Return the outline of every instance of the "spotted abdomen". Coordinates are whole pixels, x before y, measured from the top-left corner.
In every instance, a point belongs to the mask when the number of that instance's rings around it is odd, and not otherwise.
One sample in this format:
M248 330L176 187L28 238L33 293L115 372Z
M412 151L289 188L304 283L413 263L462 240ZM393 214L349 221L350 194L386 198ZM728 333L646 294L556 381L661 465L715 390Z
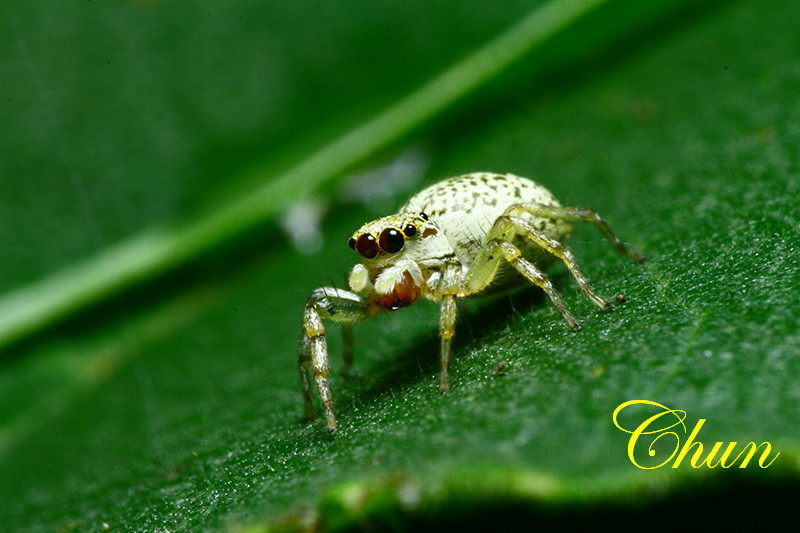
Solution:
M510 206L518 204L539 204L559 206L557 199L544 187L528 179L511 174L474 173L451 178L426 188L409 200L401 209L401 213L414 212L425 212L448 239L462 265L469 266L486 243L488 233L493 224ZM562 222L526 214L521 216L532 222L535 227L554 239L563 240L569 232L569 226ZM535 261L550 255L539 252L529 241L519 243L526 256Z

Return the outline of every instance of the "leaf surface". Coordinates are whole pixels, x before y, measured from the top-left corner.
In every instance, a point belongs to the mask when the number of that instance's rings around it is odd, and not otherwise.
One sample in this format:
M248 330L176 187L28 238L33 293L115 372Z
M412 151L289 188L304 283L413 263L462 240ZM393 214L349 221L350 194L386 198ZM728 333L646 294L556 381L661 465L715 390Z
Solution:
M0 368L0 530L130 530L321 527L409 529L420 523L494 525L502 517L611 519L660 502L744 505L796 490L800 419L800 303L800 226L797 220L800 68L792 2L772 0L755 4L741 1L686 19L637 15L626 21L600 10L590 32L577 21L434 123L423 121L402 142L423 147L419 187L445 176L478 170L509 171L541 181L565 204L595 207L626 242L649 257L643 266L619 257L591 227L578 226L570 246L599 293L628 300L602 313L582 296L562 266L551 272L582 329L572 333L543 296L531 288L465 302L461 309L449 395L437 394L437 308L423 304L358 325L355 376L331 376L341 432L330 439L320 421L303 424L296 366L301 308L310 290L340 280L355 258L343 242L354 229L396 198L364 204L335 202L323 225L323 247L312 255L298 254L270 224L258 225L226 245L214 244L182 268L110 294L98 305L13 346ZM463 2L415 13L374 2L343 9L297 2L265 15L246 4L192 11L171 3L117 4L84 7L2 6L15 31L1 37L13 60L2 65L5 94L19 105L5 107L5 145L2 247L4 288L24 287L155 226L202 218L328 144L415 91L527 15L527 3L510 3L503 13ZM689 430L702 417L701 443L768 441L781 456L766 470L752 464L737 478L689 465L640 471L627 456L628 435L613 426L611 416L618 404L642 398L686 411ZM640 29L624 41L606 37L616 24ZM329 336L334 369L339 369L340 340L333 327ZM653 459L641 448L642 461L664 459L671 449L665 437ZM594 33L595 54L580 52ZM558 67L559 50L571 60Z

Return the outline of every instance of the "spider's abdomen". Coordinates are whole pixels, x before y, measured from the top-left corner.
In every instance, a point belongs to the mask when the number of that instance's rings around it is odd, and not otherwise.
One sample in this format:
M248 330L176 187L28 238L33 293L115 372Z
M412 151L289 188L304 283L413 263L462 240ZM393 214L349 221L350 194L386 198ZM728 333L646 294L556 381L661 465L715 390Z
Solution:
M511 174L473 173L448 179L426 188L409 200L401 209L400 213L425 212L447 238L463 266L469 266L486 243L489 231L496 220L512 205L527 204L560 205L556 198L544 187L528 179ZM563 222L525 214L520 217L524 218L548 236L562 242L569 234L569 226ZM544 262L549 255L542 252L528 241L520 242L520 247L528 258L536 262Z

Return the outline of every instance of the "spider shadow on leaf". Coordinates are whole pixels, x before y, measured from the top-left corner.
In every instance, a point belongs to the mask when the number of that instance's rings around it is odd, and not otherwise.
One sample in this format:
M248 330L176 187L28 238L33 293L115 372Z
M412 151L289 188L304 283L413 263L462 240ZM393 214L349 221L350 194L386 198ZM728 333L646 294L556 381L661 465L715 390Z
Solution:
M345 378L337 375L335 385L340 391L340 408L342 413L373 401L393 391L404 389L421 380L430 382L430 395L440 395L436 384L440 372L439 349L440 342L437 332L437 325L434 321L429 332L398 345L390 355L383 355L379 361L359 362L359 339L357 335L355 373ZM453 346L455 360L461 358L469 346L480 344L507 328L509 324L530 313L534 309L542 309L550 303L541 290L531 285L499 293L486 295L460 302L457 327ZM570 329L556 312L547 316L563 325L565 334L570 334ZM453 368L451 360L451 375L454 379L454 391L458 391L458 368ZM568 273L555 274L554 279L558 284L567 279ZM488 360L482 363L490 373L496 361Z

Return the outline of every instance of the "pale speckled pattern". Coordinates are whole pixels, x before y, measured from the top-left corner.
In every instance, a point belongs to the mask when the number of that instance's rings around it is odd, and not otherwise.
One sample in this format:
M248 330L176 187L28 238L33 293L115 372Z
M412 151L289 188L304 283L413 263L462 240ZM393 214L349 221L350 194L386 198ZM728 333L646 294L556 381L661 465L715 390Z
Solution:
M531 180L511 174L473 173L451 178L426 188L412 198L400 209L401 213L426 213L448 239L462 265L466 267L471 265L486 242L486 236L496 219L501 216L508 207L517 204L540 204L559 207L559 202L547 189ZM519 216L529 221L548 236L562 242L568 237L571 227L565 222L538 217L526 213ZM526 239L517 239L514 243L518 245L529 259L542 266L552 262L553 257L533 245Z

